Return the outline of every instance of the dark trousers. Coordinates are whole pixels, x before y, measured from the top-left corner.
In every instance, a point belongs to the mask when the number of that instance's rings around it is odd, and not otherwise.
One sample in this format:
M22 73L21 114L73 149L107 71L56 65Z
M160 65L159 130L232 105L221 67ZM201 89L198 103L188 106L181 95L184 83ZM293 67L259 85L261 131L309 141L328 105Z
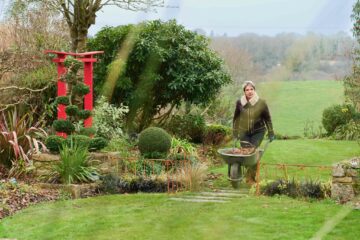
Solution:
M250 143L257 148L258 147L259 147L265 135L265 131L262 131L257 133L251 134L245 133L240 135L240 141L242 141L242 147L246 147L246 143L243 142L248 142Z
M250 143L257 148L259 147L265 135L265 131L262 131L257 133L251 134L246 134L246 133L241 136L240 139L242 147L246 147L246 143L243 142L248 142ZM254 182L256 181L255 176L256 178L256 165L248 167L247 168L246 177L248 182Z

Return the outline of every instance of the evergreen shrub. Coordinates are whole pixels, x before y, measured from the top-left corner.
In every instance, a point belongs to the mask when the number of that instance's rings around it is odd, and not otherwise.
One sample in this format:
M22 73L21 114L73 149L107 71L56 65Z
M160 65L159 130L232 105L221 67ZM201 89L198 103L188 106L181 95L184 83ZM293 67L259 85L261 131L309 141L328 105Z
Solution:
M151 155L155 153L165 154L168 153L171 147L171 137L164 129L156 127L149 127L141 132L139 138L138 146L140 151L142 155L147 155L147 156Z
M70 103L70 101L68 97L66 96L61 96L57 97L55 101L56 101L57 104L69 105Z
M100 150L104 148L108 145L108 141L105 138L101 137L95 137L94 139L93 137L90 141L89 147L89 151L95 151Z
M355 109L352 105L348 104L341 104L343 105L336 104L338 105L333 105L327 108L323 111L322 119L322 123L325 129L330 136L335 130L338 126L347 124L350 120L355 118L357 116L355 110Z
M176 137L189 140L190 141L196 143L201 143L203 139L203 137L206 127L204 117L199 114L188 114L183 116L177 115L173 116L166 126L166 129L171 133L175 135Z
M61 119L59 120L55 120L53 123L53 128L58 132L63 132L69 134L75 131L75 127L69 120L65 120Z
M47 137L45 141L45 144L47 148L50 152L57 153L59 152L61 147L65 140L63 137L55 135L51 135Z
M66 114L70 116L76 116L78 114L79 110L77 106L75 105L70 105L66 107L65 110Z
M231 134L231 128L221 125L217 125L213 124L215 125L210 125L206 126L204 136L204 143L208 144L217 145L223 143L226 137L226 136Z

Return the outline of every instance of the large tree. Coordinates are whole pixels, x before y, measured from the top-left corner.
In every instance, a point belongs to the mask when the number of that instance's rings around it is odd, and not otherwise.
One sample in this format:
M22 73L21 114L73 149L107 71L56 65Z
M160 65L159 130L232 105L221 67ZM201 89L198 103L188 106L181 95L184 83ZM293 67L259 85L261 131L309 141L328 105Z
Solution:
M164 4L164 0L13 0L11 4L32 4L41 3L42 5L46 5L61 12L65 19L68 25L71 38L71 50L74 52L80 52L85 50L88 31L91 25L95 24L96 16L97 12L101 10L105 6L113 6L132 11L147 11L156 7L162 7Z
M360 111L360 50L358 46L354 51L353 56L353 70L352 74L346 77L345 76L344 82L345 90L345 94L349 100L353 103L359 113ZM358 0L357 0L353 7L353 11L351 17L353 21L353 34L358 43L360 44L360 1Z
M97 94L104 94L110 97L113 103L128 105L130 110L127 116L128 126L137 121L136 130L140 131L151 123L155 117L159 120L166 119L175 107L180 105L183 101L195 104L207 104L214 98L224 84L230 82L230 75L225 71L223 61L214 51L209 48L209 39L192 31L187 30L175 21L162 22L157 20L140 24L136 26L130 25L102 29L88 44L89 50L102 49L106 52L99 56L100 60L95 66L94 75L95 90ZM128 54L123 54L125 48ZM114 80L111 76L115 76Z

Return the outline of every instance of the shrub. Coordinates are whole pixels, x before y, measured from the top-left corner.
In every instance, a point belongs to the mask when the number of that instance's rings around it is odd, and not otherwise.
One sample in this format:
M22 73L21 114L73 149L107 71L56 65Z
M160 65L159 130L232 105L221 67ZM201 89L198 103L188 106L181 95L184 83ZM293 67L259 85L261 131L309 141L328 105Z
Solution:
M69 134L75 131L75 127L69 120L65 120L59 119L61 120L55 120L53 123L53 128L58 132L63 132Z
M190 140L191 142L198 143L202 142L203 136L205 129L206 126L204 118L199 114L186 114L188 115L181 116L177 115L173 116L171 120L169 122L166 127L169 132L173 134L177 137Z
M81 119L86 119L90 117L91 115L91 111L89 110L80 110L78 113L78 117Z
M353 106L349 104L345 104L341 105L333 105L327 108L323 111L322 119L322 123L325 129L330 136L335 130L338 126L343 125L347 123L356 116L355 111L355 110Z
M89 149L91 151L95 151L100 150L106 147L108 143L108 142L105 138L101 137L95 137L90 140Z
M204 136L204 143L207 144L218 145L224 142L226 136L231 134L231 129L228 127L221 125L208 125L210 126L206 126Z
M136 152L132 152L131 149L135 148L134 144L129 141L124 137L122 137L118 136L111 139L108 144L104 149L105 151L118 152L121 157L123 158L127 158L133 156L135 156L133 155L138 153Z
M59 152L62 145L65 141L65 139L63 137L55 135L51 135L49 136L48 136L45 142L45 144L47 148L50 152L57 153Z
M56 98L55 102L58 104L69 105L70 103L70 101L68 97L66 96L60 96Z
M65 110L66 114L70 116L76 116L78 114L79 110L77 106L75 105L70 105L66 107Z
M68 184L84 182L94 181L98 179L98 174L95 168L88 165L88 153L87 148L79 146L76 143L69 146L65 143L60 150L60 162L54 167L52 175L53 180L57 180L63 183Z
M322 199L328 197L330 194L330 188L324 184L320 182L316 182L311 180L307 180L303 182L298 182L294 180L290 181L285 180L280 179L267 183L266 185L261 187L261 193L265 195L271 196L278 195L286 195L293 198L299 198L297 197L306 198Z
M69 135L66 140L65 143L66 141L67 146L71 146L70 147L75 144L76 145L79 147L88 149L90 145L91 140L90 137L83 135Z
M168 183L161 179L156 177L150 178L137 177L129 179L124 178L120 178L114 175L107 175L102 178L102 183L100 187L101 191L108 193L124 193L147 192L166 192L168 187Z
M163 129L156 127L149 127L141 132L139 138L138 146L140 151L142 155L146 155L158 153L163 154L167 154L171 147L171 136Z
M86 127L80 127L78 132L79 132L80 135L84 135L89 136L95 135L96 131L95 128L91 127L90 128Z
M78 95L79 96L83 96L89 93L90 91L90 90L89 86L83 83L80 82L76 84L73 88L74 93Z
M43 129L36 127L38 125L33 123L33 117L29 114L24 114L20 119L17 115L17 110L14 110L7 113L7 115L3 112L1 113L0 120L0 164L10 167L17 164L17 161L23 160L27 166L30 165L30 157L33 152L38 152L42 149L46 149L45 145L41 141L46 138L47 134Z
M360 140L360 121L357 122L353 120L350 120L349 122L343 125L337 126L333 133L333 137L338 140Z
M124 120L125 114L129 111L128 107L121 105L120 107L116 107L108 103L105 97L101 96L96 102L96 106L93 112L93 119L94 127L96 131L96 135L103 137L107 139L111 139L114 137L123 135L123 130Z

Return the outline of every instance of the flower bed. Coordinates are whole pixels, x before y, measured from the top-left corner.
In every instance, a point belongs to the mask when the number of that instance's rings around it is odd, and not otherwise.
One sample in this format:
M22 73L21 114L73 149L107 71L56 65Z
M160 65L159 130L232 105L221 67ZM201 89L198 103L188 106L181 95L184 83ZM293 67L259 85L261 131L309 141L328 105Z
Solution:
M16 212L33 204L45 201L51 201L59 199L61 196L60 191L55 189L41 189L37 187L32 186L22 182L17 182L14 178L9 180L0 180L0 219L13 214Z

